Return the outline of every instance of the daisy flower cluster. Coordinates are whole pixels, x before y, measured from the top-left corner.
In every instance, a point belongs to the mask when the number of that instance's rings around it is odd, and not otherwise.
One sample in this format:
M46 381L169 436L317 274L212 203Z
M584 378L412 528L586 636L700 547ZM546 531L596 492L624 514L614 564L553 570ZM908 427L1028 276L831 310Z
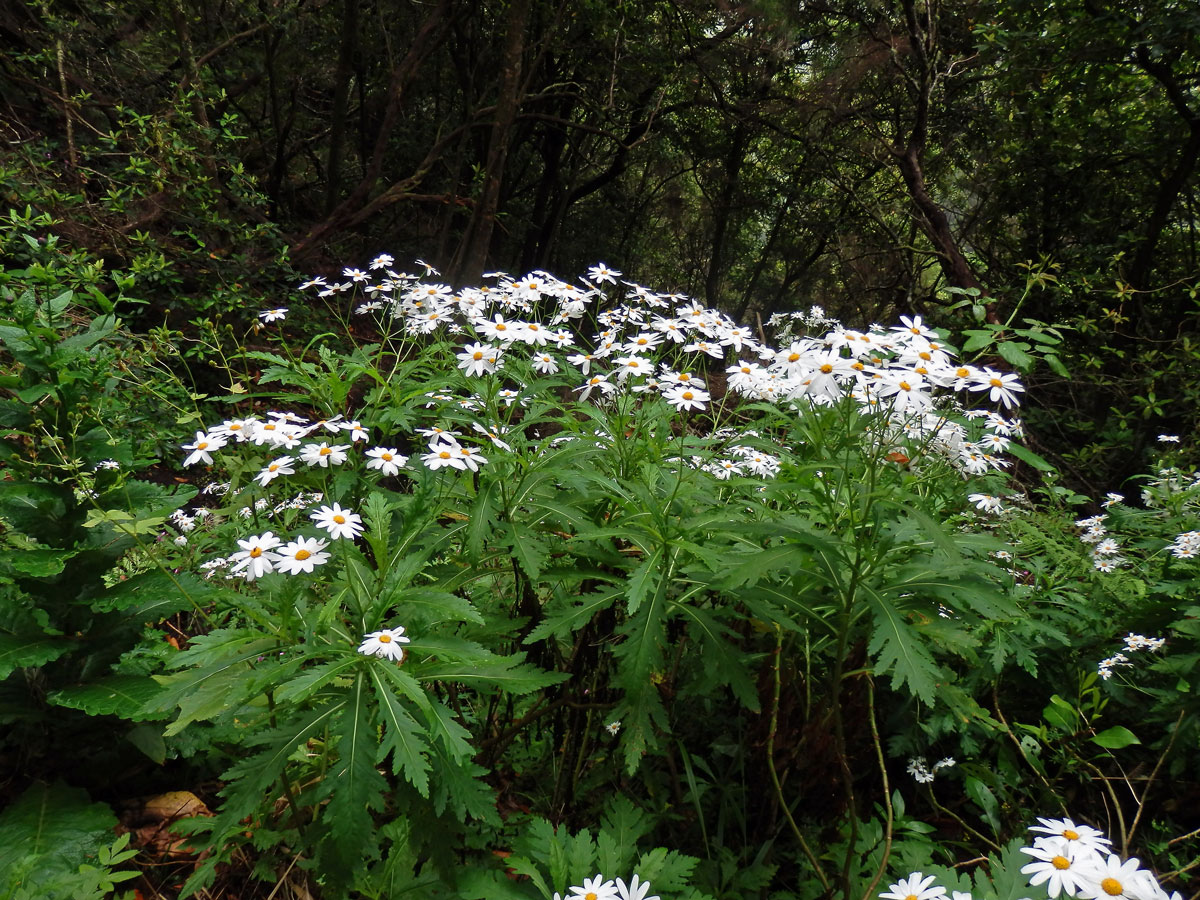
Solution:
M1105 680L1111 679L1115 667L1133 665L1126 653L1136 653L1143 650L1152 652L1161 650L1166 644L1165 638L1159 637L1150 638L1136 633L1129 633L1125 638L1122 652L1118 652L1112 656L1101 661L1098 665L1098 674Z
M1071 818L1051 819L1038 817L1039 825L1030 828L1036 835L1031 846L1020 850L1034 859L1019 870L1027 876L1030 886L1044 885L1048 898L1057 898L1061 894L1086 900L1183 900L1178 892L1167 894L1151 871L1142 868L1137 858L1125 860L1110 851L1111 842L1097 829L1074 822ZM935 876L914 872L878 895L883 900L949 900L945 887L935 884ZM952 900L971 900L970 893L954 891Z
M1038 817L1039 825L1029 829L1036 834L1032 847L1022 848L1022 852L1032 856L1034 861L1022 867L1021 872L1027 875L1031 886L1045 884L1048 897L1055 898L1062 894L1087 900L1181 900L1178 892L1169 895L1160 885L1153 873L1142 868L1137 858L1123 859L1110 851L1111 841L1095 828L1074 822L1071 818L1053 819Z
M556 891L553 896L553 900L659 900L658 895L648 896L650 885L649 881L644 881L636 874L627 882L620 878L606 880L602 874L598 874L593 877L584 879L582 885L572 886L564 897Z
M388 328L413 336L438 336L454 342L458 369L470 379L505 378L515 359L537 374L555 375L575 386L567 388L580 402L602 403L624 393L663 401L679 413L694 416L735 398L786 404L798 409L835 404L849 395L866 411L886 413L890 442L907 447L915 442L944 456L966 474L981 474L1007 465L1002 456L1012 438L1020 435L1020 423L993 412L964 413L965 419L979 419L988 433L974 436L942 412L952 395L986 399L1007 409L1017 406L1024 389L1016 375L958 362L952 349L918 315L901 317L899 326L858 331L843 327L819 309L772 318L780 346L771 346L764 336L679 293L660 293L621 278L622 273L600 262L576 285L539 270L518 278L490 272L485 286L455 289L436 280L437 272L425 263L420 275L397 271L389 254L381 254L366 269L346 268L339 283L316 278L300 286L326 297L351 291L367 298L354 307L358 314L378 314ZM734 457L705 467L716 477L764 473ZM443 392L433 397L468 410L482 408L483 385L474 396L458 397ZM454 450L431 445L425 459L432 464L454 465ZM826 330L819 336L793 336L797 328Z
M251 480L263 489L304 469L321 470L344 466L357 445L365 446L365 467L386 476L398 474L408 458L389 446L370 446L369 431L360 421L334 417L313 421L291 412L271 411L264 417L229 418L214 428L197 432L195 440L182 446L188 452L183 465L214 464L213 453L241 444L248 448L259 448L270 458ZM252 581L274 572L290 575L310 574L330 560L330 541L357 538L364 530L359 514L335 502L325 506L322 493L301 492L286 501L274 503L261 496L238 511L245 518L303 509L319 534L298 535L290 539L277 535L274 529L237 539L238 550L229 556L206 561L201 567L208 572L228 567L230 575ZM184 535L196 526L197 517L213 515L197 510L193 514L176 513L171 522ZM228 484L215 493L228 493ZM237 489L235 496L248 488Z
M932 767L927 767L924 757L917 757L910 760L907 769L908 773L919 783L930 783L935 780L937 772L941 769L956 766L956 761L951 757L946 757L934 763Z
M1170 466L1158 469L1155 477L1147 482L1141 493L1141 500L1148 509L1174 509L1193 512L1200 510L1200 472L1187 473L1177 467Z
M1099 514L1094 516L1083 518L1075 522L1075 526L1081 529L1080 540L1090 547L1090 554L1094 568L1100 572L1109 573L1124 565L1127 561L1121 554L1121 547L1118 541L1108 533L1105 523L1109 514Z

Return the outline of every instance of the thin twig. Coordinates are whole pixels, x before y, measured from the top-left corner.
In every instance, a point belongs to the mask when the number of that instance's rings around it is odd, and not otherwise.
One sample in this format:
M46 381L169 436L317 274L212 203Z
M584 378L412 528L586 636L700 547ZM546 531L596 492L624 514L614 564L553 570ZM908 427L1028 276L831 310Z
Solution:
M1139 801L1136 813L1129 829L1128 839L1131 843L1139 824L1141 816L1145 808L1147 796L1162 765L1172 749L1179 732L1180 726L1187 710L1181 710L1177 719L1169 741L1157 761L1155 766L1146 782L1142 795Z

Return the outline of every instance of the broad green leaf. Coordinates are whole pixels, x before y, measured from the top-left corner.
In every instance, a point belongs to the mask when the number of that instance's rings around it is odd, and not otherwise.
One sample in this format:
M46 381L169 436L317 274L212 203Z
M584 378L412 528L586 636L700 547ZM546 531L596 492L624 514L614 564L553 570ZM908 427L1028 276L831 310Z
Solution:
M1078 730L1079 722L1079 714L1075 707L1056 694L1050 698L1050 702L1044 709L1042 715L1044 720L1051 725L1072 735Z
M1043 358L1053 372L1063 378L1069 378L1071 373L1056 354L1045 354Z
M135 726L124 737L155 763L162 765L166 760L167 749L163 734L163 729L161 725L151 725L146 724Z
M14 669L40 666L65 654L75 645L73 641L65 636L57 637L42 635L33 635L29 636L0 634L0 680L7 678Z
M1008 341L1004 341L997 344L996 349L998 354L1009 364L1022 371L1027 371L1032 367L1034 360L1026 351L1030 345Z
M24 575L35 577L46 577L58 574L64 570L66 562L77 554L78 550L36 549L30 549L11 554L7 557L6 561L15 571Z
M150 676L110 675L89 683L66 687L51 694L48 699L51 704L81 710L91 715L112 715L133 721L162 717L162 713L154 714L146 711L145 706L162 692L163 687Z
M1021 445L1016 443L1011 443L1008 448L1008 452L1012 455L1037 469L1044 472L1052 472L1056 471L1055 467L1049 462L1039 455Z
M35 784L0 813L0 896L9 897L20 892L29 896L38 896L37 889L58 876L73 873L102 847L112 843L116 817L106 805L92 802L83 790L58 782L51 785Z
M1122 726L1113 726L1091 737L1092 742L1107 749L1120 749L1135 744L1141 744L1140 739L1128 729Z

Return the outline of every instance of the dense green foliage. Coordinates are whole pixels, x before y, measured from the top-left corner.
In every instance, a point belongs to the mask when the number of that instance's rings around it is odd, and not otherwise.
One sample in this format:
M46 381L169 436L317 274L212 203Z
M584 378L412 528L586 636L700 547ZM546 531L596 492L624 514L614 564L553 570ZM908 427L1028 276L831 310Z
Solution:
M1106 9L1089 0L932 3L465 2L213 4L204 0L8 4L0 13L0 80L6 137L0 156L0 832L0 897L202 896L584 898L583 879L639 876L665 898L871 898L910 870L989 900L1030 896L1022 845L1035 814L1099 825L1122 857L1136 852L1168 888L1195 895L1200 799L1200 562L1195 219L1200 139L1200 11L1172 0Z

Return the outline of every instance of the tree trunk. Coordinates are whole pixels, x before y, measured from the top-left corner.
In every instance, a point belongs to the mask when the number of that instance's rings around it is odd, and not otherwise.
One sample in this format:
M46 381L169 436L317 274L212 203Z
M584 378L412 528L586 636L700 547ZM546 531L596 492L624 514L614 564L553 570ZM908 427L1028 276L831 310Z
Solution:
M520 106L522 89L522 64L532 0L511 0L508 12L501 68L501 75L494 120L485 163L482 189L469 225L452 269L454 279L461 283L475 283L480 279L485 268L497 214L513 126Z

